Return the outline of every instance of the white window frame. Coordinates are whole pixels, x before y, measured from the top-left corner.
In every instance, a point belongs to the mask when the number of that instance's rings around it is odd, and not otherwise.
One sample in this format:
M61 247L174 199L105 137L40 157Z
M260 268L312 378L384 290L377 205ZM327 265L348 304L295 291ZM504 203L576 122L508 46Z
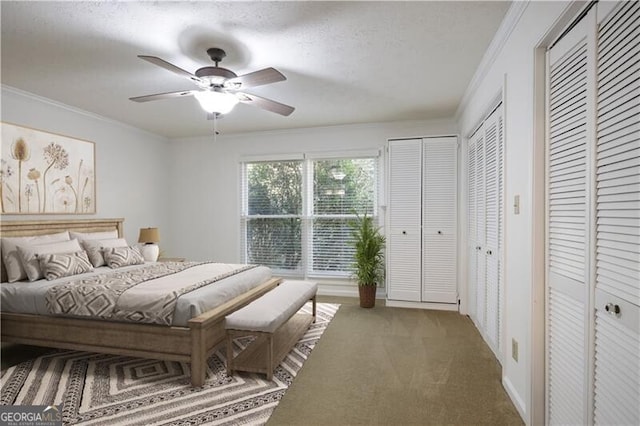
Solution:
M317 218L331 219L336 218L355 218L354 214L313 215L313 161L373 158L376 163L376 172L375 192L373 209L375 221L381 225L385 222L380 212L383 207L380 203L384 198L383 190L384 172L383 149L377 150L355 150L324 152L314 152L303 154L286 154L259 156L245 156L240 159L240 251L241 261L247 263L246 233L248 220L254 218L297 218L301 219L302 233L301 249L302 257L300 268L296 271L272 269L278 276L290 277L315 278L329 278L335 280L347 280L352 276L350 271L337 272L312 271L313 251L312 243L313 233L313 221ZM247 163L276 162L279 161L302 161L302 215L248 215L247 176Z

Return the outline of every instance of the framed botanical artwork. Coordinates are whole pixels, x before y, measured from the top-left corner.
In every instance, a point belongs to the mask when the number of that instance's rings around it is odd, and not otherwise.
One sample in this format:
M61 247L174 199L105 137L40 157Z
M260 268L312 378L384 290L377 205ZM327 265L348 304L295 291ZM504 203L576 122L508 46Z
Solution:
M2 122L1 131L0 204L2 214L96 214L95 166L95 144L92 142Z

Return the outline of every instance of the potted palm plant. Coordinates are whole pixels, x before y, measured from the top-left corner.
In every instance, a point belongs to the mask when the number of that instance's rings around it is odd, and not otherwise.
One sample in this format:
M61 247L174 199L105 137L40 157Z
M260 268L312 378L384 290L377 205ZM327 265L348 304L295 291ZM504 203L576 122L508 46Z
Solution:
M371 308L375 306L375 297L378 284L383 282L385 273L384 256L385 237L381 233L379 227L375 225L373 218L365 214L363 217L358 217L352 226L353 230L352 235L354 239L353 244L355 250L353 267L354 267L354 276L357 280L359 290L360 302L360 306L364 308Z

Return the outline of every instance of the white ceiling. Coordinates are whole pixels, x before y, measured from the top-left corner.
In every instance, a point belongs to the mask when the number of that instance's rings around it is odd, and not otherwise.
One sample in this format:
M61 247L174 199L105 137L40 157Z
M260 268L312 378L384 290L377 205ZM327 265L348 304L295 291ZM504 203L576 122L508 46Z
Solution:
M208 47L221 47L228 52L221 65L241 74L272 66L285 74L287 81L254 88L248 92L294 106L296 110L290 117L284 117L246 105L240 105L218 124L219 131L227 133L372 122L451 117L509 6L507 2L179 2L1 2L1 83L172 138L209 135L213 126L193 97L134 103L128 97L196 88L188 80L137 58L141 54L157 56L191 72L202 66L213 65L206 53Z

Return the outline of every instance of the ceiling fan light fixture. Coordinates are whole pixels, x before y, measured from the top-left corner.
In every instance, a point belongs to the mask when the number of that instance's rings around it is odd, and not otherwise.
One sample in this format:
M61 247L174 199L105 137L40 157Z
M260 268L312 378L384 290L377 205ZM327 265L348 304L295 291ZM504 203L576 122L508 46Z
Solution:
M204 110L209 113L214 113L227 114L232 110L239 101L235 95L229 93L214 91L203 91L194 93L195 98L197 99Z

